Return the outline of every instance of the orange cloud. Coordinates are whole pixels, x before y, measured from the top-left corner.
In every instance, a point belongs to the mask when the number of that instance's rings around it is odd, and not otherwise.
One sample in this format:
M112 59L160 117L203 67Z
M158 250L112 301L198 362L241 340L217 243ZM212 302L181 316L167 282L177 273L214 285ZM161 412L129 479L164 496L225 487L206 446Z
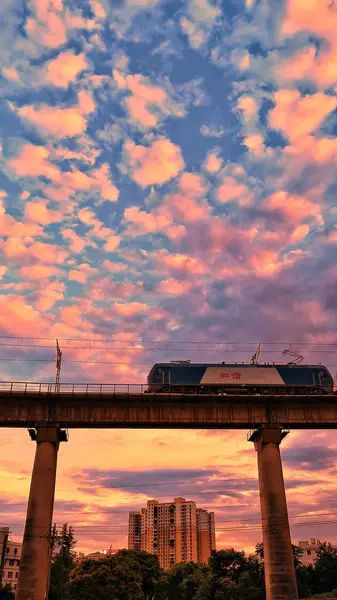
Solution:
M177 176L184 166L184 161L182 156L180 147L176 145L166 138L157 139L150 147L140 145L136 145L133 141L129 140L124 144L124 149L128 168L131 172L131 177L142 187L146 187L153 184L161 185L166 182Z
M52 84L56 87L67 88L70 83L75 81L79 73L80 73L89 67L83 53L77 55L73 52L69 50L59 54L56 58L51 60L44 65L44 70L43 82Z
M276 105L269 115L269 122L270 126L281 131L291 140L313 133L321 124L324 120L337 106L337 98L319 92L315 94L302 97L300 93L296 90L290 90L284 89L275 92L274 97Z

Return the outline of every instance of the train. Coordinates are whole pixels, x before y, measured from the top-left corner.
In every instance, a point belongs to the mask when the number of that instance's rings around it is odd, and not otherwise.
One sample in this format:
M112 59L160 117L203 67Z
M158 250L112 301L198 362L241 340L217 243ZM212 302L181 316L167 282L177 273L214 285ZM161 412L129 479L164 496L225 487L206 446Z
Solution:
M165 393L221 394L247 394L332 394L334 384L333 377L325 366L321 365L278 364L218 363L193 363L189 361L172 361L168 363L156 363L151 369L148 376L148 392Z

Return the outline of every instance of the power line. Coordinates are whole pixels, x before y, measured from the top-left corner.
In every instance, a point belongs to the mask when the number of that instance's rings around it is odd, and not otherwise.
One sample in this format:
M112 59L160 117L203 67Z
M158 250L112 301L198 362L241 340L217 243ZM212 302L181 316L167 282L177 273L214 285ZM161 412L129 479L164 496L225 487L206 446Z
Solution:
M88 525L81 526L74 526L75 536L77 531L82 536L96 534L117 535L128 534L128 529L110 530L109 526L103 525L92 526ZM215 526L215 530L218 532L245 531L256 531L262 529L262 524L256 524L258 525L243 526L219 528ZM315 525L327 525L336 524L337 520L317 520L317 521L294 523L290 525L291 528L302 527L306 527ZM14 527L20 527L23 529L22 525L18 524L13 524ZM35 527L44 527L38 525ZM19 532L10 532L14 534Z
M133 361L127 362L105 361L100 361L78 360L69 360L65 359L65 363L70 364L98 364L121 365L145 365L152 366L154 361ZM32 359L10 358L0 358L0 361L7 362L35 362L54 363L56 359ZM321 366L337 367L337 364L332 364L326 363ZM239 365L246 364L241 362L231 363L227 362L226 365L231 364ZM277 365L286 366L287 363L277 363ZM223 363L219 363L219 367L220 365Z

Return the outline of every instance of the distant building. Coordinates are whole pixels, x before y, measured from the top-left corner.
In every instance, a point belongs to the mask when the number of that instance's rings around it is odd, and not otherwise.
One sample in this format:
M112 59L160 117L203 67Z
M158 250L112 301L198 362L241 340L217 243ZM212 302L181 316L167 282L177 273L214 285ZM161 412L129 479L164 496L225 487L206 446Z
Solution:
M202 509L197 509L195 502L178 497L171 503L160 503L155 500L147 501L147 508L142 508L140 512L133 512L129 514L129 549L141 549L157 556L162 568L167 569L175 563L192 561L202 563L207 562L212 550L215 549L215 526L214 513L209 513Z
M81 561L87 559L94 560L98 560L106 558L108 556L113 555L118 553L122 549L115 549L109 548L111 549L100 551L96 551L92 553L90 553L86 555L83 553L79 553L76 560Z
M317 552L322 543L319 539L315 538L310 538L309 540L305 540L299 541L298 546L303 552L303 554L301 558L301 562L306 565L314 564L317 557ZM337 549L337 545L332 545L332 548Z
M10 584L12 588L12 591L16 592L18 579L22 544L20 543L9 540L9 527L0 528L0 580L3 585Z

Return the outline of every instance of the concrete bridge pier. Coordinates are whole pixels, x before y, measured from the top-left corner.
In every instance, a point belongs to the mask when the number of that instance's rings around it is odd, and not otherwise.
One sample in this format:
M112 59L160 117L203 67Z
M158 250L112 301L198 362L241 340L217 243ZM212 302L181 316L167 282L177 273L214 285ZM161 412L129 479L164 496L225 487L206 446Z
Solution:
M257 452L263 538L266 596L266 600L298 600L297 585L292 550L282 466L279 445L287 433L280 428L269 428L265 427L253 432L248 440L253 441Z
M24 534L16 600L46 600L48 592L50 566L52 549L51 542L51 532L54 502L55 486L58 450L60 441L67 441L67 432L54 426L44 426L29 431L32 440L36 441L36 453L32 475Z

